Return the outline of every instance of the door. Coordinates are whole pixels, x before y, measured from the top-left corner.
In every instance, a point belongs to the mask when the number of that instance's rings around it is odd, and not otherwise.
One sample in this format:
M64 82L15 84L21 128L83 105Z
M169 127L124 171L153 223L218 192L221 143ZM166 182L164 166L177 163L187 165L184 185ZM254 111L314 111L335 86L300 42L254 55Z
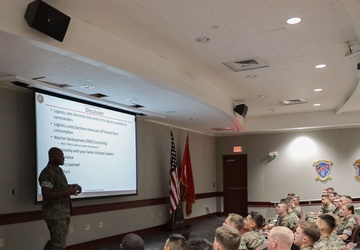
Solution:
M224 205L224 211L225 215L232 213L236 213L241 215L245 217L248 211L247 204L248 200L247 199L247 154L242 154L240 155L223 155L223 183Z

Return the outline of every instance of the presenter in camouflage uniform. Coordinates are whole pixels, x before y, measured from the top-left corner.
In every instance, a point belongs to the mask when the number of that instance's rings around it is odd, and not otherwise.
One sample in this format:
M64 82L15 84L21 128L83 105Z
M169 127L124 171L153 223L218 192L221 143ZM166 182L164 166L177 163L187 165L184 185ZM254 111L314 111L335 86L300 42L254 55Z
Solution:
M63 171L59 166L64 164L64 155L61 149L55 147L50 149L48 153L49 157L49 161L46 167L42 171L39 177L39 185L40 183L43 198L42 209L45 220L50 233L50 239L44 247L44 250L62 250L66 248L66 241L70 219L71 204L70 195L76 195L81 192L81 188L78 184L69 185Z
M241 236L240 246L239 249L244 250L253 250L260 246L261 246L267 243L264 233L262 229L264 222L264 217L260 214L257 212L251 211L246 218L244 225L244 229L248 231L242 235Z
M336 234L332 233L334 229L336 226L336 221L334 217L332 215L328 214L321 214L323 215L319 215L316 221L316 224L320 230L321 236L319 240L313 245L313 249L316 250L341 250L343 249L345 245L344 243Z

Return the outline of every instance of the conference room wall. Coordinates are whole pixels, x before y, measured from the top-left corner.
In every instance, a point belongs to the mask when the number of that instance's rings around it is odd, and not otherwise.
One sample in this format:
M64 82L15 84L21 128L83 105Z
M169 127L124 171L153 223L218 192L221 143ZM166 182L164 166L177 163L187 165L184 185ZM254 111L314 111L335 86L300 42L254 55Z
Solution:
M285 197L290 191L300 195L301 199L311 202L320 200L322 189L329 187L334 187L337 192L341 194L346 194L356 197L360 197L359 189L360 183L356 178L357 169L354 165L355 161L360 158L360 128L348 128L346 129L334 129L294 132L273 133L263 134L254 134L217 138L216 142L217 162L218 169L222 167L222 155L227 154L233 154L232 150L234 146L242 146L244 154L248 154L248 198L249 202L276 202ZM334 162L330 173L331 179L324 181L316 180L317 174L313 165L317 160L328 160ZM278 156L272 160L268 152L273 152L278 151Z
M170 128L174 132L178 164L181 165L187 135L189 135L190 152L197 194L209 194L196 201L193 207L193 212L189 218L204 216L209 212L203 208L207 205L211 213L217 212L217 198L212 194L218 191L217 181L215 145L215 138L197 133L189 132L179 128L171 128L166 126L145 121L140 118L137 124L138 168L138 195L134 196L118 197L84 200L74 200L73 207L92 207L97 205L118 204L135 201L150 201L158 199L166 199L168 195L168 184L170 164ZM36 156L35 139L34 98L31 90L17 87L5 88L0 85L0 113L1 117L0 128L0 156L1 160L0 169L0 195L1 199L0 212L0 218L8 218L14 215L18 219L30 212L41 211L41 204L35 204L35 188L37 184L35 172ZM132 231L150 228L167 224L170 220L168 204L166 202L158 204L125 209L72 216L71 225L74 232L69 234L68 245L72 245L97 239L113 236ZM4 223L0 221L0 239L6 240L4 250L11 249L41 249L48 238L48 233L45 222L40 219L35 219L28 222ZM90 231L85 231L85 224L91 227ZM98 227L99 222L103 222L103 229ZM11 196L11 189L15 190L15 194Z

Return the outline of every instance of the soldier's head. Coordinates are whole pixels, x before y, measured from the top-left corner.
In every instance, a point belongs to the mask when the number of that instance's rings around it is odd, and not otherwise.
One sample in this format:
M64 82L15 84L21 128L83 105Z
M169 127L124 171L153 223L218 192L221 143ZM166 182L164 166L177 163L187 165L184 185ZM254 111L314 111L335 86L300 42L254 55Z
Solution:
M122 250L144 250L145 248L143 239L138 235L136 234L130 233L126 235L125 235L120 246Z
M204 238L197 237L193 237L186 241L185 248L185 250L212 250L213 248L212 244L206 239Z
M331 203L331 201L328 195L322 195L321 201L323 205L327 205Z
M318 228L319 228L322 235L327 235L331 233L334 229L336 226L336 220L332 215L328 214L321 214L323 215L319 215L316 221L316 224Z
M315 222L301 221L294 234L294 244L300 247L311 245L320 239L320 231Z
M270 230L268 237L268 250L273 250L277 249L282 250L290 250L291 247L294 241L294 235L292 231L289 228L281 226L276 226Z
M239 248L240 242L240 235L238 230L233 227L226 225L227 226L222 226L216 229L215 233L215 237L213 245L214 250L236 250Z
M300 199L299 195L295 195L293 198L294 205L299 205L300 201Z
M244 225L244 219L241 215L234 213L230 213L226 219L225 220L223 224L224 226L227 225L231 226L235 228L239 231L243 229Z
M281 217L282 217L287 214L288 208L287 204L283 203L279 203L276 207L276 213Z
M335 198L333 201L334 206L337 208L341 207L339 202L339 198Z
M185 248L185 237L179 234L171 234L166 241L166 242L164 246L164 250L184 250Z
M345 204L347 205L343 205L341 208L342 212L341 212L344 217L348 217L353 215L355 213L354 208L355 207L351 204Z
M60 149L56 147L52 147L48 152L49 159L49 163L56 165L63 165L64 163L64 155L61 149Z
M340 206L341 206L352 203L352 199L351 196L347 195L341 195L341 197L339 199Z
M251 211L248 215L245 220L244 228L251 231L252 230L259 228L263 228L262 227L264 223L264 218L260 213L253 211Z

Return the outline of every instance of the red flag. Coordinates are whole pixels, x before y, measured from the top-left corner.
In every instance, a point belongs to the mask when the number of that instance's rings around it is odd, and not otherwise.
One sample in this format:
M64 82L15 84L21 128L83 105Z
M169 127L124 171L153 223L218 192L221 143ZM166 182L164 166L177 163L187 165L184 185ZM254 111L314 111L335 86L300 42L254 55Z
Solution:
M182 191L183 199L185 200L186 204L186 215L189 216L192 212L192 204L194 204L196 199L195 194L195 189L192 171L189 146L188 139L188 135L186 141L186 142L183 159L181 171L180 181L182 186Z
M174 212L178 206L180 201L180 190L178 176L177 164L176 155L175 144L173 135L171 130L170 136L171 134L171 149L170 170L170 183L169 187L170 205L170 213Z

